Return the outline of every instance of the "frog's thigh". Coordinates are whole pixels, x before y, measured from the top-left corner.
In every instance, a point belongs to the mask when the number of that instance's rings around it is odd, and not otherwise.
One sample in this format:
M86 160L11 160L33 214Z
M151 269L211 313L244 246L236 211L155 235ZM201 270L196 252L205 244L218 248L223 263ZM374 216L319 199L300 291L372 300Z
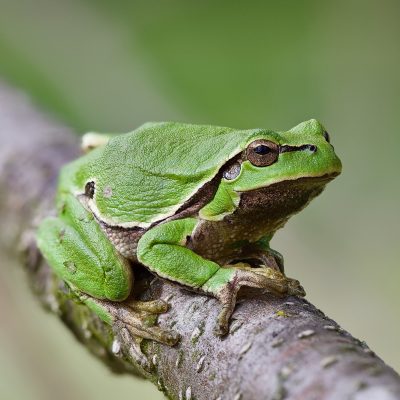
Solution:
M76 198L71 195L66 198L62 213L58 218L47 218L40 225L37 238L38 245L50 265L61 278L80 291L98 299L106 299L114 301L122 301L129 295L133 279L131 268L128 262L118 254L99 226L94 218L80 203Z
M161 277L174 281L193 288L200 288L204 290L204 284L210 280L221 268L217 263L207 260L185 247L187 237L191 235L197 223L195 218L184 219L172 221L159 225L145 233L139 241L137 250L138 260L152 271ZM231 278L233 271L229 271L225 279L225 284Z

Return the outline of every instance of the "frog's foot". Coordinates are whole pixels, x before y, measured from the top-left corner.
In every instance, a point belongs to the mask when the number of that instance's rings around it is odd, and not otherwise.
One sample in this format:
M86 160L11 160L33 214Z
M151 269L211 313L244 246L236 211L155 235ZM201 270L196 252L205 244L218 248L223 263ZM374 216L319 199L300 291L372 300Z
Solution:
M144 302L142 301L134 301L130 300L122 303L108 301L95 299L88 296L84 295L80 298L104 320L112 325L124 326L134 337L153 340L171 346L175 345L179 339L179 335L175 332L166 330L156 325L156 315L166 312L168 308L168 304L161 300L156 300Z
M125 325L117 321L115 325L124 343L129 343L129 356L135 360L139 365L147 371L150 372L152 368L150 360L146 356L142 351L141 346L143 339L139 337L134 336L127 330Z
M229 327L229 320L234 310L236 301L237 294L240 288L244 286L265 289L274 294L280 296L289 295L304 296L306 293L298 281L287 277L277 270L269 267L257 268L252 268L245 264L237 264L234 266L228 266L219 270L221 275L229 276L229 280L215 294L222 304L222 309L218 317L216 333L221 336L227 334ZM214 279L221 281L221 277L216 276Z

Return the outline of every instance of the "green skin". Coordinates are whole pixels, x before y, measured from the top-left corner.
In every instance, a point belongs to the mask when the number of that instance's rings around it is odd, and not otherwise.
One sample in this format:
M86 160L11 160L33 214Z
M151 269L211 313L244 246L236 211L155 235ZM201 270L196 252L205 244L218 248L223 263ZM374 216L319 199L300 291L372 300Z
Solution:
M108 323L123 322L136 337L153 339L170 345L177 343L178 335L145 322L149 315L165 312L168 305L162 301L141 302L132 300L133 265L139 263L158 276L215 297L222 302L222 310L218 319L216 331L222 335L227 333L238 290L243 286L266 289L277 295L305 295L300 283L283 275L283 257L268 246L276 230L282 227L290 216L299 211L321 192L327 183L341 172L341 163L336 155L323 126L317 120L309 120L286 132L278 132L261 129L245 130L175 123L148 123L134 131L123 135L90 135L83 138L87 154L64 167L60 175L57 202L58 216L45 219L40 225L37 235L38 246L51 267L89 307Z

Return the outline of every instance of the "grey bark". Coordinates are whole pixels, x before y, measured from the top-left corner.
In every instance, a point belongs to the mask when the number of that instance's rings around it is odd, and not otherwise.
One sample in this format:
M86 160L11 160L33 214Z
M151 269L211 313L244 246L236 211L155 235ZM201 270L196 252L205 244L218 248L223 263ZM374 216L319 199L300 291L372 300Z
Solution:
M22 248L25 257L23 263L35 294L44 306L56 314L74 334L79 341L116 372L128 372L150 379L171 399L276 399L324 399L400 399L400 377L363 343L353 337L306 300L293 297L279 298L249 291L243 294L234 314L230 334L222 340L212 333L220 305L215 299L186 291L175 285L155 278L145 279L141 299L156 298L167 299L171 306L170 311L158 318L159 326L178 331L182 337L177 347L169 347L150 341L142 341L141 348L150 363L145 369L135 362L138 345L123 326L110 327L72 297L64 284L52 272L35 249L32 232L39 218L51 209L58 171L61 165L77 156L79 149L78 139L71 130L48 118L34 107L26 96L0 83L0 217L2 221L0 236L1 252L9 257L17 257Z

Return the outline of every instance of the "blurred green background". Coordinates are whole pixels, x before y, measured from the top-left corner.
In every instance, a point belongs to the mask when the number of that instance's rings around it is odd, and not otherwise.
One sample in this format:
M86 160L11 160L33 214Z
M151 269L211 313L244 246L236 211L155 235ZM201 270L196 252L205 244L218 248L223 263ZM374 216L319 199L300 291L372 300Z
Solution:
M325 123L345 170L310 207L294 218L274 239L273 245L285 255L287 273L300 279L308 291L308 298L357 337L367 342L387 363L400 370L399 339L400 335L399 250L400 207L399 162L400 133L398 127L400 104L400 2L396 0L243 2L225 1L130 1L50 0L21 1L0 0L0 76L29 93L36 103L76 130L128 131L149 120L173 120L224 125L241 128L262 127L283 130L314 116ZM129 377L115 377L77 344L55 317L44 313L30 293L22 270L15 265L0 269L0 307L2 318L0 361L0 392L3 399L87 399L132 398L161 399L162 395L149 384Z

